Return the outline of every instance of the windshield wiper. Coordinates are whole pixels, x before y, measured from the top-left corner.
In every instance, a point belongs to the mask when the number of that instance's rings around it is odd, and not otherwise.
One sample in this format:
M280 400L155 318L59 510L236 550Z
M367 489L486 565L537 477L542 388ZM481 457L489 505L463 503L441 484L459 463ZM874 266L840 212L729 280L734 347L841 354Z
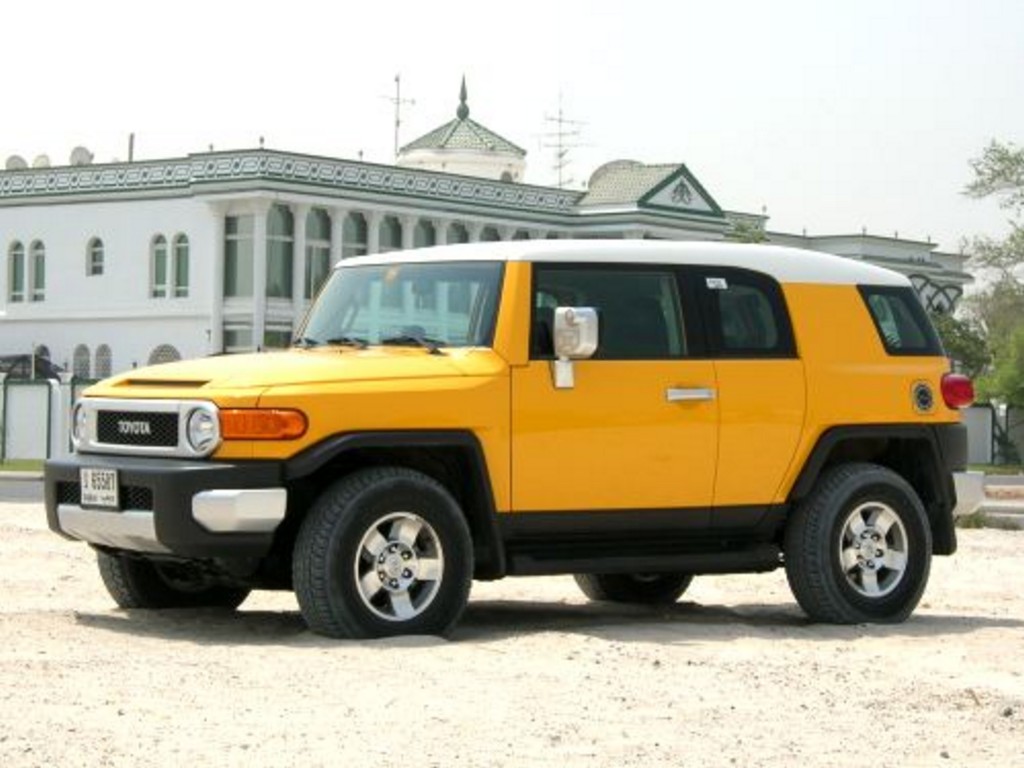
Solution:
M346 336L341 336L322 341L318 339L307 337L300 337L293 340L293 346L304 348L311 348L325 345L336 346L354 346L360 349L364 349L368 347L368 342L361 338Z
M444 341L420 335L410 334L402 334L383 338L379 341L383 345L407 346L416 345L425 348L432 354L442 354L438 348L444 345Z
M328 339L323 343L334 346L354 346L360 349L365 349L368 347L368 343L365 339L349 336L341 336Z

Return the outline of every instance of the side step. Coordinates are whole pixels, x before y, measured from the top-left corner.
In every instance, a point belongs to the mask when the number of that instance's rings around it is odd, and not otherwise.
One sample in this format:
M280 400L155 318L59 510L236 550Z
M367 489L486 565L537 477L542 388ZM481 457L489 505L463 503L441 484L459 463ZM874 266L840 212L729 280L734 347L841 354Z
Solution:
M606 552L588 552L586 547L568 547L561 553L553 546L532 548L521 541L507 551L509 575L549 575L575 573L645 573L674 572L696 574L713 574L767 572L782 566L782 554L778 545L767 543L750 544L741 548L716 551L637 553L610 554Z

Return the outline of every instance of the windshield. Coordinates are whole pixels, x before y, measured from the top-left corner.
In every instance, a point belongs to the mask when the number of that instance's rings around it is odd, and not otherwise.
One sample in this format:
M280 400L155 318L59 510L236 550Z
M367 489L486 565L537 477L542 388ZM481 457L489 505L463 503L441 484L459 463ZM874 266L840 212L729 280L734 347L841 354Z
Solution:
M297 337L306 345L346 343L358 344L419 343L424 341L437 346L489 346L492 340L503 266L502 262L436 262L343 267L336 270L318 297Z

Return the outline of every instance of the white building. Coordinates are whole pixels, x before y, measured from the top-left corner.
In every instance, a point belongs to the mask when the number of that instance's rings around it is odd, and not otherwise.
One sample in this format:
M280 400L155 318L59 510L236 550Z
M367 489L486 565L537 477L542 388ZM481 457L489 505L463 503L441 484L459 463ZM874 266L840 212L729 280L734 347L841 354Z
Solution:
M347 256L447 243L530 238L603 238L720 239L764 228L765 216L724 211L684 164L649 165L628 161L609 162L594 172L584 192L522 184L526 152L470 118L464 86L456 118L403 147L395 167L261 149L193 154L179 159L93 165L87 152L76 151L69 166L28 168L14 157L0 175L0 354L26 353L33 348L83 377L100 377L138 365L186 357L287 345L330 265ZM862 235L810 237L767 232L769 241L817 249L878 263L912 276L929 305L950 309L971 277L963 272L963 256L937 253L930 243Z

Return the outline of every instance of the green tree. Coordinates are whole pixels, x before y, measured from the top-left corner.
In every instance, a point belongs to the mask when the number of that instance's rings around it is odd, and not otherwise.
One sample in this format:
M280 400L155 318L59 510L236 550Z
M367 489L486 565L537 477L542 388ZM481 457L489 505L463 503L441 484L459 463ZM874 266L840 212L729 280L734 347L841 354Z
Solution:
M999 399L1016 406L1024 406L1024 283L1021 278L1024 256L1024 151L1012 144L993 141L984 150L981 156L970 162L975 177L966 188L966 194L976 198L995 198L1001 207L1011 213L1010 232L1005 238L976 237L970 244L972 266L996 274L993 282L965 303L968 316L985 333L992 358L991 371L979 380L979 392L984 396Z
M984 333L971 319L959 319L945 313L931 313L931 319L941 339L946 353L955 363L958 371L963 373L974 379L982 374L991 361L991 357Z

